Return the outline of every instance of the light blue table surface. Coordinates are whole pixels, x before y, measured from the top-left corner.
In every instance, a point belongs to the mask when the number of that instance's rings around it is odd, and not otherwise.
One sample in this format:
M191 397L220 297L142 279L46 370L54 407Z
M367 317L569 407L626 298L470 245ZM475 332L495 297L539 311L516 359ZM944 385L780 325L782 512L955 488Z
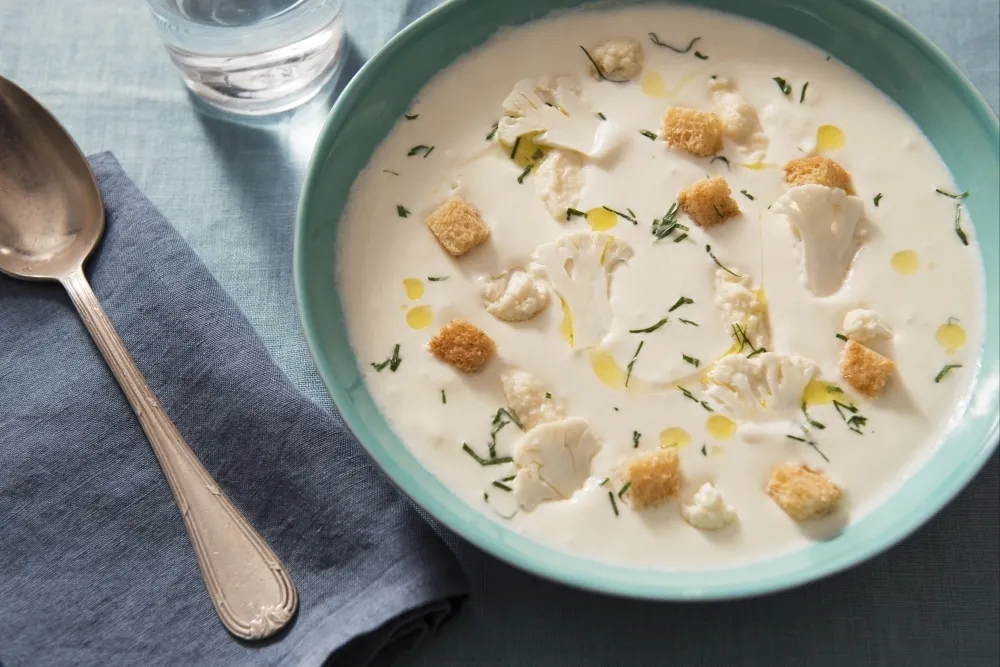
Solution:
M460 618L406 662L412 667L486 666L729 665L996 665L1000 661L998 461L997 456L957 501L901 546L853 570L798 590L754 600L720 604L667 605L618 600L566 589L510 568L449 535L473 583L473 599ZM52 110L87 153L112 150L130 175L180 231L247 314L280 365L302 391L326 407L333 409L305 348L296 311L291 272L294 212L305 167L326 110L317 104L267 127L250 128L207 119L197 113L180 85L141 0L0 0L0 73L20 83ZM941 46L971 78L995 109L1000 105L1000 4L995 0L892 0L885 2ZM392 0L346 0L349 42L348 75L399 29L436 2Z

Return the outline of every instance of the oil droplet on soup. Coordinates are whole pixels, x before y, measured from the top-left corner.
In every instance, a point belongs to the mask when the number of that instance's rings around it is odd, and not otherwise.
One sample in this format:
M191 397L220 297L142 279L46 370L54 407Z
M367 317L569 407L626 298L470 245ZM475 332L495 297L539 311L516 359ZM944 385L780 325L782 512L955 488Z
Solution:
M723 452L722 446L717 445L713 445L710 450L711 456L721 456Z
M838 396L842 396L843 392L837 385L814 379L808 383L803 392L801 402L807 407L811 407L831 404Z
M534 131L520 135L517 145L517 149L512 158L516 164L522 167L535 163L544 156L545 150L534 142L534 138L539 135L542 131ZM514 147L501 141L501 144L508 152L509 157Z
M593 231L605 231L616 226L618 222L617 215L601 207L591 209L586 212L586 218Z
M563 314L563 318L560 327L560 334L572 348L574 344L573 322L572 314L566 301L560 297L561 306Z
M672 448L670 447L682 448L688 446L691 441L691 437L687 431L679 427L670 427L662 431L659 436L660 448Z
M422 329L427 327L432 323L433 317L433 313L431 307L426 305L421 305L413 308L408 311L406 315L407 324L414 329Z
M953 353L962 347L966 342L966 333L963 327L953 318L946 323L942 325L937 329L936 336L936 340L948 353Z
M650 72L643 76L640 82L640 86L643 93L648 96L655 99L666 99L669 95L668 91L661 75L655 72Z
M894 254L891 259L891 265L896 272L905 275L910 275L916 273L919 268L919 258L916 252L911 250L904 250Z
M842 130L838 127L834 125L822 125L817 129L816 138L816 152L822 153L843 148L846 142L845 136Z
M720 440L725 440L731 438L734 434L736 430L736 423L729 418L723 415L712 415L707 419L706 426L706 430L714 437Z
M625 386L626 372L617 362L612 355L605 351L597 349L593 349L590 353L590 360L593 372L598 379L604 384L615 389L623 389Z
M760 171L768 169L776 166L778 166L772 163L767 163L759 161L752 163L742 163L740 166L751 170Z
M422 297L424 293L424 286L422 280L415 278L405 278L402 282L408 298L411 300L416 300Z

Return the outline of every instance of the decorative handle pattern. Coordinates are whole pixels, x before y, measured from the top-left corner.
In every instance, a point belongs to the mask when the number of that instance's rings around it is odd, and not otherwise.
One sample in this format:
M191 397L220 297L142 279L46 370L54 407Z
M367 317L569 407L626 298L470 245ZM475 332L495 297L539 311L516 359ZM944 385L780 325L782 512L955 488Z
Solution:
M297 592L285 568L263 539L224 495L197 459L159 403L101 307L80 268L60 280L130 403L147 436L180 509L212 601L223 624L235 636L249 640L259 640L275 634L290 621L298 605Z

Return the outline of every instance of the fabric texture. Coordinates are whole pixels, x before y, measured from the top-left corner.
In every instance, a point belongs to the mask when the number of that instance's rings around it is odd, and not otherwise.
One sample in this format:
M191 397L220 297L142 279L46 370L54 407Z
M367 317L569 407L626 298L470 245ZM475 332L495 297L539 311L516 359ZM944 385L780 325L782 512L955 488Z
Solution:
M472 595L464 611L440 633L400 662L406 667L593 667L806 665L820 667L884 665L996 667L1000 660L1000 462L997 455L953 503L900 545L856 568L795 590L756 599L723 603L675 605L622 600L583 592L538 579L498 561L441 529L471 581ZM438 3L434 0L344 0L349 40L344 75L324 100L266 125L240 126L205 118L191 107L142 2L89 2L85 0L0 1L0 72L25 86L56 115L88 153L111 149L146 195L171 220L261 336L270 354L296 387L330 412L334 409L307 353L294 302L291 266L295 206L309 155L331 99L361 65L398 30ZM1000 107L1000 4L995 0L882 0L943 49L970 77L994 108ZM0 635L0 663L18 667L4 652L6 637ZM109 667L135 664L124 656L106 661ZM265 658L247 665L273 663Z
M465 598L466 581L452 553L376 468L340 420L297 392L273 362L241 312L173 229L107 153L91 159L105 198L107 228L104 240L86 268L97 296L168 414L211 474L288 567L300 594L300 611L290 630L261 646L233 640L216 619L180 515L140 426L60 285L0 279L0 660L11 665L112 664L155 665L323 665L363 665L384 664L415 645L455 613Z

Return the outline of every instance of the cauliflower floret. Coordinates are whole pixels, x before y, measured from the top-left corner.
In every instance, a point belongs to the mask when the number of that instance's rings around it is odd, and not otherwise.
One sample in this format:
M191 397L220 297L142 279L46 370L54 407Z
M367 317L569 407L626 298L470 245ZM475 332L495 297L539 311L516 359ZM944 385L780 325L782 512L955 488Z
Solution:
M892 332L883 322L877 313L871 310L863 309L854 309L847 313L843 322L843 332L846 337L859 342L865 342L875 337L892 338Z
M720 492L710 483L704 483L694 496L690 504L683 504L680 509L681 516L691 525L702 530L717 530L723 528L734 520L737 514L735 508L727 503Z
M754 348L766 347L769 343L769 329L767 308L759 289L753 289L749 278L745 276L735 276L726 270L716 269L715 284L716 289L715 300L716 307L721 311L724 320L729 327L737 326L741 328Z
M563 235L557 241L540 245L533 253L531 271L537 276L547 278L570 312L572 318L573 348L591 348L601 342L611 325L610 283L612 270L632 256L631 246L604 232L576 232Z
M532 138L536 144L549 147L566 149L587 155L593 154L599 145L595 140L601 121L593 111L580 99L578 82L572 77L560 77L553 79L544 77L535 81L528 79L517 82L503 104L504 114L498 122L497 139L509 145L514 144L518 137L531 132L540 132Z
M602 42L589 53L600 68L602 74L606 77L615 81L624 81L636 78L643 68L644 54L642 43L627 37L619 37L606 40ZM591 72L595 77L600 75L591 64Z
M725 136L735 143L741 153L745 155L750 162L762 162L766 156L769 145L769 140L762 127L755 107L745 100L742 96L735 92L735 85L727 79L717 78L709 81L709 88L712 92L714 102L718 110L718 114L725 126Z
M802 395L807 384L820 373L817 364L801 357L765 352L751 358L738 354L730 354L719 360L707 374L708 387L705 393L732 414L742 419L760 421L796 420L800 412Z
M858 241L855 234L863 214L863 201L857 197L846 193L843 189L811 184L807 184L791 188L772 205L773 212L785 217L800 240L800 269L805 286L816 296L827 296L837 291L843 283L858 248Z
M569 418L542 424L526 432L514 446L513 459L518 470L512 483L513 493L518 505L527 511L531 511L544 501L564 500L570 497L581 487L590 475L590 464L601 445L585 420L578 418Z
M544 309L550 300L548 292L533 275L521 270L515 269L504 273L499 277L485 280L482 285L482 294L487 312L499 320L510 322L517 322L529 320Z
M541 424L565 419L565 412L560 403L553 398L549 389L539 378L524 370L509 368L501 372L500 376L508 406L526 432Z
M583 159L579 153L554 148L549 150L545 157L538 165L534 173L535 188L550 214L557 220L565 221L568 209L577 207L584 184Z

